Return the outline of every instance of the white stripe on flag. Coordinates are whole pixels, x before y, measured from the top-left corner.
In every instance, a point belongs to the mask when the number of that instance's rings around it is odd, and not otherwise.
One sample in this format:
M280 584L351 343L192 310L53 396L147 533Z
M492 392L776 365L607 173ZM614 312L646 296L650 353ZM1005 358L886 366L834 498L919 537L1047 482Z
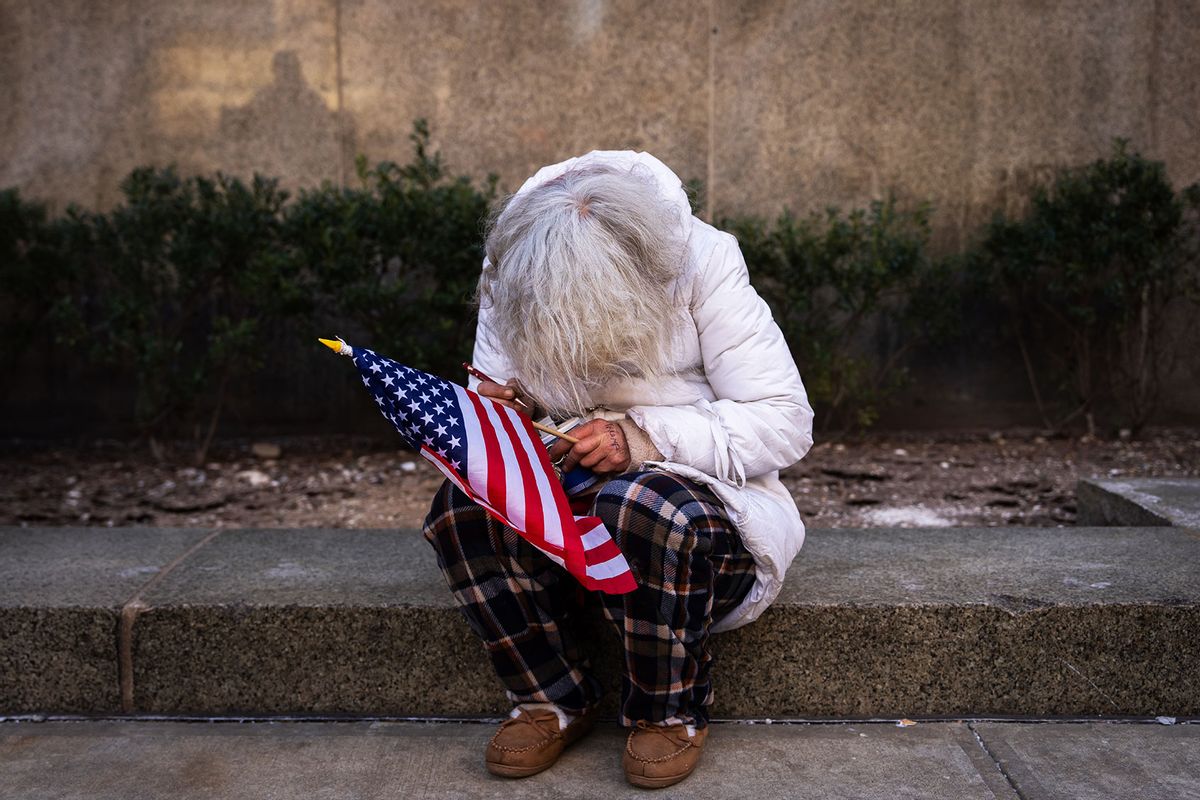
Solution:
M585 551L591 550L606 542L611 538L609 533L603 525L598 525L581 537L583 547Z
M463 465L466 478L469 484L481 495L487 486L488 472L487 454L475 408L466 392L459 385L453 385L464 424L467 441L467 464Z
M523 446L531 465L538 489L539 498L543 511L544 536L547 543L560 548L564 548L563 523L552 490L547 473L542 469L539 453L535 448L540 448L543 455L546 447L537 436L530 436L517 411L503 407L499 407L508 414L517 433L517 440Z
M628 569L628 565L622 555L618 555L602 563L590 565L586 566L586 572L589 577L599 580L607 579L626 572Z
M506 492L504 504L508 519L519 529L532 534L528 529L526 507L530 499L525 497L524 485L512 441L505 430L494 403L482 397L480 402L492 425L496 441L501 451L504 473Z

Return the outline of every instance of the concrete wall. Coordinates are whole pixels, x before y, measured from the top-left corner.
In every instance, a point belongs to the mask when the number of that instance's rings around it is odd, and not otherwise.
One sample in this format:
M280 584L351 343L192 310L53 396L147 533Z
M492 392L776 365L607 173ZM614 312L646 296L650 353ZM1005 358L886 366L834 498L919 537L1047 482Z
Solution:
M704 179L717 215L863 203L892 187L904 198L934 200L938 247L958 247L995 208L1011 207L1054 166L1104 155L1113 136L1128 135L1143 152L1164 160L1178 185L1200 178L1200 0L793 0L559 0L209 0L187 3L143 0L0 0L0 187L13 185L62 209L70 201L101 209L117 201L119 179L137 165L174 162L186 171L263 172L281 177L292 187L352 179L354 155L408 160L412 119L429 118L435 142L452 169L481 177L493 170L511 190L538 167L597 147L652 151L685 178ZM1012 352L925 353L916 384L883 421L884 426L1037 424L1023 374ZM25 363L10 405L40 409L37 421L15 415L9 432L84 433L125 423L131 398L118 386L84 397L63 376L70 354ZM262 387L240 386L223 429L343 425L362 391L328 382L327 352L306 353L294 373L329 396L286 397L264 409ZM1193 361L1177 376L1162 417L1179 423L1199 419L1200 365Z
M351 177L354 153L406 160L412 119L426 116L451 167L480 176L494 170L511 189L540 166L594 148L645 148L686 178L705 178L717 214L861 203L893 186L904 197L934 199L939 243L953 247L994 209L1015 202L1032 178L1054 166L1104 154L1113 135L1127 135L1146 153L1166 160L1177 183L1200 180L1200 0L909 0L905 2L810 0L560 0L209 0L184 4L148 0L0 0L0 186L15 185L60 207L70 200L101 208L116 200L118 179L136 165L174 161L186 170L266 171L296 186Z

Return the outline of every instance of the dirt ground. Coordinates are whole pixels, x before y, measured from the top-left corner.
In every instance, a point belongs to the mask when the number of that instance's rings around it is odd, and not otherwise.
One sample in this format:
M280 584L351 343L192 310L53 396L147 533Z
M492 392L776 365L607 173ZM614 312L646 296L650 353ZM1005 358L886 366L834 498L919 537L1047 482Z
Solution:
M323 437L217 442L203 468L156 463L146 447L106 439L72 447L46 447L11 441L0 444L0 525L418 528L441 477L423 459L381 441ZM1200 476L1200 430L1154 430L1138 441L1054 438L1014 433L879 434L853 441L817 444L801 463L782 474L809 527L1010 525L1054 526L1074 523L1076 479L1092 476Z

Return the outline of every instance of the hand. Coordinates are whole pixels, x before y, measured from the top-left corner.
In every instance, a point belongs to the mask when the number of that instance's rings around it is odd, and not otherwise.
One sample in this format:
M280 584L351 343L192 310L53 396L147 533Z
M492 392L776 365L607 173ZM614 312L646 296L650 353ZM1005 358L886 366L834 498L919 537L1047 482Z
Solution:
M525 414L531 414L533 404L523 395L514 379L510 379L505 385L486 380L480 381L475 390L479 395L488 397L503 405ZM516 401L523 401L524 405Z
M629 469L631 458L624 431L616 422L596 419L570 430L570 434L579 440L576 445L559 438L548 452L552 462L565 455L561 469L565 474L578 465L588 467L598 474L619 474Z

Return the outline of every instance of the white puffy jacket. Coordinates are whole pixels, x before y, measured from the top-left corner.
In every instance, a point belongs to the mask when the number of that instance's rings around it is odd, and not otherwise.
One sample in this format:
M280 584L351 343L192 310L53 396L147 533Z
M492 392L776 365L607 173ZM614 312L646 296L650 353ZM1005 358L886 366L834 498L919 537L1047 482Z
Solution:
M669 471L709 485L725 505L756 565L756 582L743 602L711 625L712 632L732 629L755 620L778 595L787 568L803 544L805 529L794 500L778 478L779 470L799 461L812 446L812 411L800 375L781 332L768 307L750 283L746 264L735 237L694 217L680 179L670 168L646 152L593 151L538 170L518 191L518 195L572 168L600 162L628 169L640 164L655 176L663 197L677 209L688 236L688 264L673 285L676 343L670 378L652 384L639 379L616 381L591 394L591 403L601 407L588 416L615 419L627 416L645 431L665 460L646 462L645 467ZM502 383L512 376L510 363L489 329L490 309L481 307L473 355L474 365ZM479 381L471 377L469 385L474 390ZM483 270L491 268L485 257Z

